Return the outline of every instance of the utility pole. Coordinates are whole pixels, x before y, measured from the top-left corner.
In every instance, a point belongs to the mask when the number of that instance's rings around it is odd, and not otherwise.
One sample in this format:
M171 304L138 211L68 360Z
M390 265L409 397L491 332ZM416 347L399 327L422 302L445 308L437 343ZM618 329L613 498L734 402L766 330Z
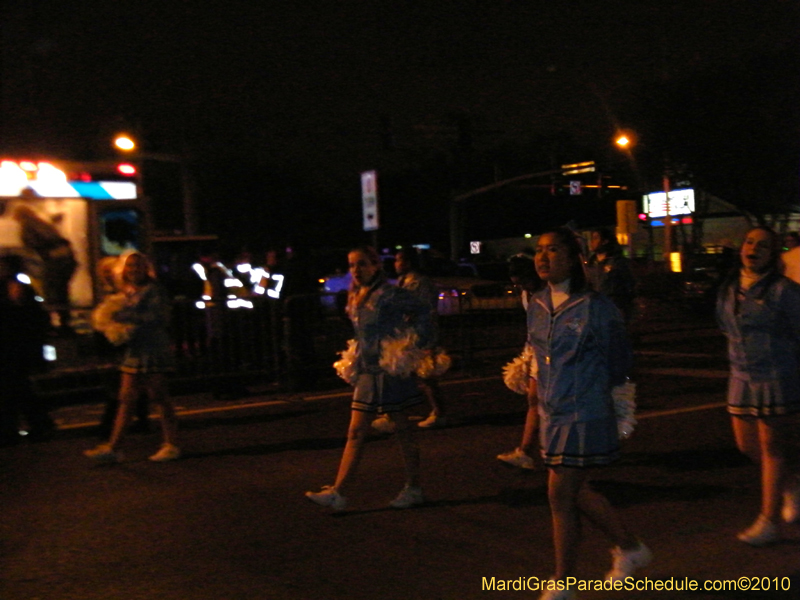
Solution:
M669 200L670 189L669 170L665 167L662 179L663 187L665 195L665 209L664 246L664 255L668 269L671 269L672 239L672 218L670 208L670 198Z

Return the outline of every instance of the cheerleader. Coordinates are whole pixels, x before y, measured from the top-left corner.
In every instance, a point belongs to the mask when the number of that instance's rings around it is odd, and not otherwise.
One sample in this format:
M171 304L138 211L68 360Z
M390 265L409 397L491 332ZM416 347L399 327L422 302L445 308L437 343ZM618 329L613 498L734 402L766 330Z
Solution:
M391 507L400 509L422 504L424 500L420 485L419 450L405 411L425 400L416 379L414 360L408 360L415 350L426 346L432 333L430 308L409 292L391 285L386 278L379 255L371 247L360 247L347 254L352 281L348 296L347 312L355 331L354 355L352 361L352 382L355 388L351 408L351 417L345 446L335 481L318 492L306 492L306 497L317 504L341 511L347 506L346 492L357 469L365 440L373 419L384 414L391 414L404 463L406 474L405 485L397 497L390 503ZM398 339L413 340L407 352L398 353L397 348L409 346Z

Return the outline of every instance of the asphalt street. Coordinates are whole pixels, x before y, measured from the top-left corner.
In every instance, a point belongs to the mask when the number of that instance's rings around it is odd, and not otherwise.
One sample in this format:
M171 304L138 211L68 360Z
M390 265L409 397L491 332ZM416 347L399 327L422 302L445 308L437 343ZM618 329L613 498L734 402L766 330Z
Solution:
M130 435L124 447L125 461L116 466L91 466L81 453L98 441L93 434L101 407L92 404L56 410L61 429L52 440L0 449L0 599L189 599L404 599L539 598L535 585L553 572L552 547L545 470L524 471L504 466L494 456L517 445L524 416L524 399L504 387L497 368L480 374L456 374L443 385L451 406L451 427L420 433L426 505L408 510L393 510L386 505L402 487L402 464L393 438L377 435L370 440L345 513L332 513L307 501L302 493L333 482L349 417L347 389L292 395L259 394L224 402L204 394L175 398L181 410L183 460L157 465L146 460L159 444L158 433ZM734 537L758 515L759 471L736 452L723 404L726 368L722 340L708 320L662 315L636 331L639 423L617 466L597 470L595 480L656 557L640 574L637 584L648 589L580 591L579 599L642 598L800 598L800 526L789 526L786 541L764 549L749 548ZM587 523L576 585L596 586L610 566L609 544ZM682 591L696 581L699 591Z

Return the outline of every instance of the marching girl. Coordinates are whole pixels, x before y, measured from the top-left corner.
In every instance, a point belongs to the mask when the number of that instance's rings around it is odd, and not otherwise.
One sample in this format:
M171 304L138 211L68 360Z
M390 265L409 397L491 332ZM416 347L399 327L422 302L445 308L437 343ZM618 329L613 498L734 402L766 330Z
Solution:
M352 382L355 388L351 408L351 416L346 443L334 483L317 492L306 492L306 496L315 503L341 511L347 506L346 492L357 469L366 436L376 415L390 414L396 425L396 433L404 463L406 474L405 485L399 494L390 504L393 508L406 508L423 503L419 469L419 450L405 410L425 401L414 375L406 376L391 374L382 362L382 351L388 340L412 331L420 348L425 347L432 333L430 308L409 292L391 285L386 279L379 256L371 246L353 249L348 255L349 270L353 278L348 296L347 311L355 329L355 353L352 366Z

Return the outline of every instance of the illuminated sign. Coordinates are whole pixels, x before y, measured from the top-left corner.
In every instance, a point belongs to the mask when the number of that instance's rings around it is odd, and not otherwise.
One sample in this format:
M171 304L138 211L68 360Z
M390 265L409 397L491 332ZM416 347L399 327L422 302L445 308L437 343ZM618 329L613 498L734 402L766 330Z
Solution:
M23 196L45 198L81 198L93 200L132 200L138 198L136 183L126 181L68 181L67 175L61 170L47 162L41 162L2 160L0 164L0 197L18 198Z
M78 193L83 198L95 200L132 200L138 198L136 184L132 182L116 181L104 181L82 182L72 181L68 184L73 187Z
M669 212L670 216L691 215L695 210L695 194L692 188L675 190L669 192ZM648 194L643 196L643 207L644 211L651 219L656 218L663 218L667 216L665 197L666 198L664 191Z
M77 195L74 191L65 189L66 175L60 170L49 163L44 162L34 163L30 161L22 161L18 163L11 160L1 160L0 165L0 195L7 197L19 197L26 188L31 188L38 194L40 190L47 192L53 191L58 192L60 197L76 197Z

